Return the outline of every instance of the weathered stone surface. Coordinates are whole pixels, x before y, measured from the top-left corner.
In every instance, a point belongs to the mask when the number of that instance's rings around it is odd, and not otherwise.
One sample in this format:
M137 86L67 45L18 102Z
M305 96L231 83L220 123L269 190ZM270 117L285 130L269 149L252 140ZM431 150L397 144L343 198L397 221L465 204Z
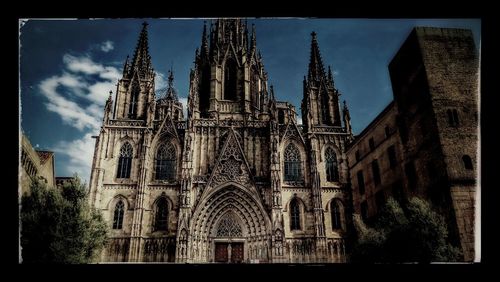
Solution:
M451 238L463 251L465 261L474 260L474 230L476 181L477 177L478 85L478 57L470 30L431 28L415 28L389 65L395 100L355 139L348 151L351 182L353 186L354 209L358 213L363 213L362 204L366 202L368 218L375 215L379 206L374 196L376 192L383 191L384 199L390 195L398 197L397 190L401 191L403 196L416 195L430 200L448 219ZM371 162L378 160L381 176L381 184L375 186L373 182ZM391 168L388 162L389 156L387 149L391 145L395 145L396 165ZM360 194L357 171L363 171L366 190L365 194ZM375 145L373 150L369 150L369 141L372 137ZM384 137L384 130L387 125L391 134ZM359 152L361 160L356 161L356 152ZM470 158L470 164L466 165L466 158Z
M295 107L286 102L276 101L272 92L268 93L267 75L254 45L249 51L246 39L242 34L246 27L241 20L219 20L211 32L213 42L208 43L208 35L204 32L201 51L195 58L195 67L191 74L188 108L189 118L185 120L175 94L154 101L150 86L154 84L154 76L148 75L148 62L139 74L127 64L123 79L119 80L114 114L108 104L101 132L97 139L90 185L92 204L103 211L111 227L121 218L116 206L121 200L124 205L123 225L112 230L110 247L102 253L102 261L128 261L215 262L220 260L220 247L233 244L225 259L235 262L345 262L345 235L349 225L348 169L345 153L346 141L353 136L340 123L337 92L333 87L332 78L324 73L316 73L317 77L328 83L329 100L314 100L314 111L324 106L330 117L326 124L317 119L309 121L310 131L298 125ZM293 156L295 168L300 168L294 180L285 179L285 149L290 143L295 146L297 154ZM339 177L333 181L327 181L325 151L329 147L335 154L335 168ZM156 226L160 201L167 204L167 227L160 231ZM167 160L160 160L157 151L161 144L171 143L176 153ZM290 202L297 198L300 228L292 230ZM146 33L143 29L138 46L138 55L148 58ZM232 220L231 225L242 232L220 232L222 218L227 224L227 217ZM158 167L164 165L174 176L167 179L157 179ZM120 150L127 141L133 148L131 160ZM335 204L337 214L338 228L333 226L331 208ZM130 175L118 178L118 172L128 174L127 166L130 161ZM312 84L306 93L318 93ZM174 83L171 74L167 94ZM322 63L315 57L314 64ZM313 39L313 48L319 48Z

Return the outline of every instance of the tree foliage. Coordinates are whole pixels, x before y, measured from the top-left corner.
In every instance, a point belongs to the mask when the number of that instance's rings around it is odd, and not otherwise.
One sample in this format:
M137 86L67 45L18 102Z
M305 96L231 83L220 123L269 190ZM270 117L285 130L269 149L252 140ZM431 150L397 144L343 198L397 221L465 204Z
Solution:
M61 188L54 188L48 187L43 183L36 181L30 186L31 194L22 196L21 219L21 242L23 263L91 263L101 251L107 240L107 226L99 211L92 209L88 203L86 188L77 176L75 179L67 183Z
M432 210L429 203L419 198L415 197L409 200L407 206L401 207L399 203L392 198L389 198L386 205L379 215L373 227L369 227L359 218L355 218L354 223L357 234L357 241L354 246L350 261L357 262L422 262L426 263L431 262L458 261L462 259L460 250L449 243L447 226L443 216Z

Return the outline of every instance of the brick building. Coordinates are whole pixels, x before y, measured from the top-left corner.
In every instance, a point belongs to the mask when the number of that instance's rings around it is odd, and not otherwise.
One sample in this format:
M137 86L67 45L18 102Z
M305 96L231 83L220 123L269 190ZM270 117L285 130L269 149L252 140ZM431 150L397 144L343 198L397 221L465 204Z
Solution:
M418 27L413 30L391 62L389 68L393 88L394 100L386 108L349 146L347 153L349 162L350 180L352 184L354 210L367 220L375 214L388 196L403 199L410 195L416 195L427 199L447 217L449 223L450 237L462 248L465 261L474 260L474 237L475 201L477 179L478 131L478 55L470 30Z

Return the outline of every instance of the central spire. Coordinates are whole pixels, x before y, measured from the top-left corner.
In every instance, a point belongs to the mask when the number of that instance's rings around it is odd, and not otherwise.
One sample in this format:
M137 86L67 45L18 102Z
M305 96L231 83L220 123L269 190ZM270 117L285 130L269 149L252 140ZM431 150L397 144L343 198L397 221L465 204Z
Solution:
M166 95L166 99L171 99L177 101L178 101L178 98L176 90L174 89L173 82L174 78L173 73L173 69L169 70L168 83L168 85Z
M228 44L232 44L236 50L246 50L248 47L248 38L247 40L248 32L247 27L245 22L240 19L236 18L236 19L217 19L211 32L212 44L211 48L218 46L224 48Z

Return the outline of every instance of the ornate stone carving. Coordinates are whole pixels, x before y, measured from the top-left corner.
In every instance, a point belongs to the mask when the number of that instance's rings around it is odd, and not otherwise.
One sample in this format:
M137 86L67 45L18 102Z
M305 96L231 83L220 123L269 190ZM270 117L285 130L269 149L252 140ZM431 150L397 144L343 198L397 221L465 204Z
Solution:
M314 126L312 129L313 132L326 133L346 133L346 132L345 128L332 126Z
M216 236L219 237L240 237L243 235L242 228L239 223L236 217L232 212L227 212L224 216L219 222L219 223Z
M146 122L141 120L110 120L109 122L109 126L124 127L144 127L146 126Z
M250 174L248 169L244 161L244 158L237 142L236 137L234 133L228 133L229 135L219 161L219 163L214 172L212 180L212 185L215 186L231 181L245 185L250 182Z

